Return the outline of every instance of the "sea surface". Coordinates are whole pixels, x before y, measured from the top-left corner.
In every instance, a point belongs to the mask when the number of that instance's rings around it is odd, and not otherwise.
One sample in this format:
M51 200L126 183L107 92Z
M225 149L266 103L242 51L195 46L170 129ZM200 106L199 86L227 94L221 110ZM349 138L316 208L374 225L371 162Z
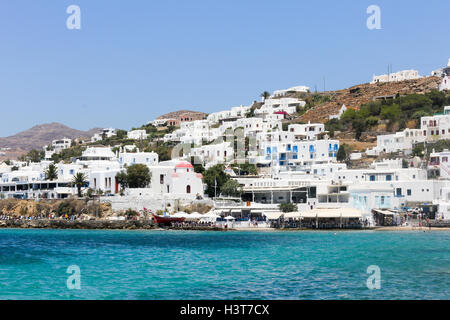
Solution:
M2 229L0 233L0 299L450 299L450 232L441 231L391 232L359 231L351 232L237 232L152 231L36 230ZM380 289L369 289L367 283L369 277L380 279ZM378 266L381 276L367 272L368 266ZM369 281L369 287L373 288L376 281Z

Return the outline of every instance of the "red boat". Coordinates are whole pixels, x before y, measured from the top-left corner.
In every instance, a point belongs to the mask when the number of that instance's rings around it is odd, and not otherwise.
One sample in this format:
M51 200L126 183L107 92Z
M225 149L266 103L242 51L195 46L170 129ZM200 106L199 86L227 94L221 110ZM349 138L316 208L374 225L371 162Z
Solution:
M183 217L168 217L156 215L153 215L155 222L160 225L167 225L171 223L178 222L182 222L186 219Z

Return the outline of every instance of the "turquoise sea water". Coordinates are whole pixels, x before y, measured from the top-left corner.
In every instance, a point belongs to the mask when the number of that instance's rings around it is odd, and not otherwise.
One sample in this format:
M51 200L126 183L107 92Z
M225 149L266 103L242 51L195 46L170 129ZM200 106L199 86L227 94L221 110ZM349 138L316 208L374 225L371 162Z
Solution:
M450 232L340 232L336 234L332 232L195 232L173 231L106 231L78 230L0 230L0 299L450 299ZM378 265L381 271L381 290L369 290L365 284L369 276L366 272L369 265ZM69 290L65 282L69 276L66 272L70 264L79 266L81 273L81 290Z

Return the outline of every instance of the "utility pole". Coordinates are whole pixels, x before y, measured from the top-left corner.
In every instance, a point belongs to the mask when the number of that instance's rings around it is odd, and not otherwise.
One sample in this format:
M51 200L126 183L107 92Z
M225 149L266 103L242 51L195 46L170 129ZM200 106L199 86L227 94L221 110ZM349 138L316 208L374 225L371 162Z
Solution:
M215 178L215 187L214 185L215 191L215 198L217 198L217 178Z

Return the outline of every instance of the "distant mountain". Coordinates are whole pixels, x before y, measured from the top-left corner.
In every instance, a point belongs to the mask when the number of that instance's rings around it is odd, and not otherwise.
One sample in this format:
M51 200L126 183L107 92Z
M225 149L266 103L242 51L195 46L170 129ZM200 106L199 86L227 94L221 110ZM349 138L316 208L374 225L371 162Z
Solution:
M50 123L35 126L29 129L8 137L0 138L0 148L10 148L3 157L11 156L11 158L33 149L40 149L44 146L47 145L56 139L67 138L73 139L78 138L89 138L101 130L98 128L92 129L88 131L82 131L74 129L60 123Z

